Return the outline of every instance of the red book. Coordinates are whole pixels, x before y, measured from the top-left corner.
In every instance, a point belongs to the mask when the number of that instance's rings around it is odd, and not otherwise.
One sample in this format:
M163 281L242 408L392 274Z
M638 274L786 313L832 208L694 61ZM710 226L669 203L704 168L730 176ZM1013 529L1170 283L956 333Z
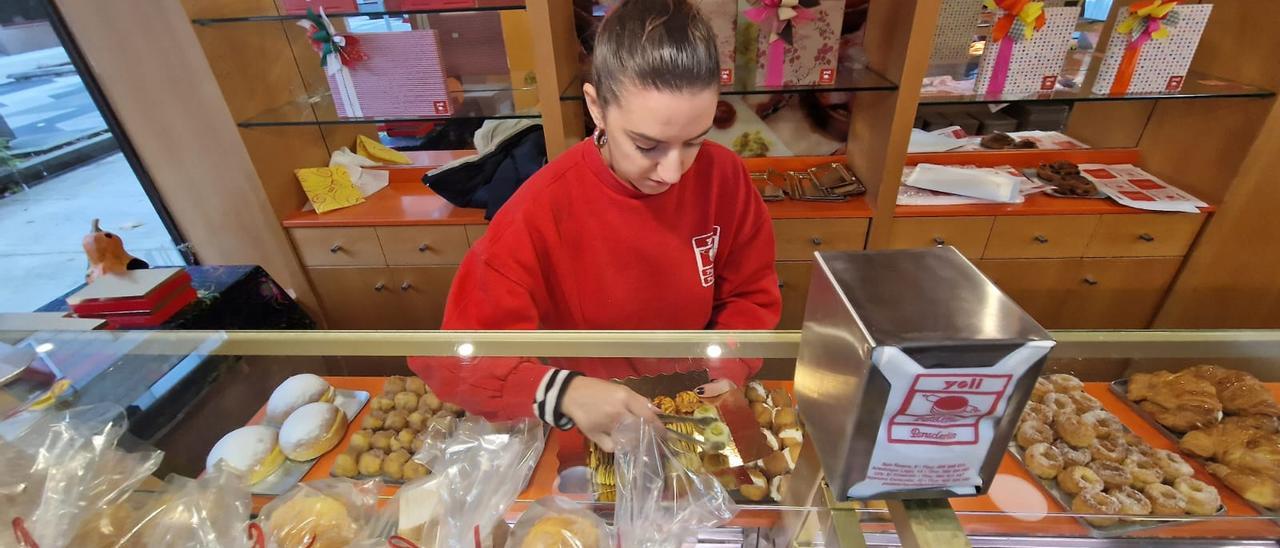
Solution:
M106 321L110 329L138 329L159 327L188 305L196 300L196 291L189 286L160 303L153 311L138 313L116 314L109 314L98 316Z
M77 316L94 316L106 314L135 313L148 313L156 309L160 303L181 292L192 291L190 274L179 268L128 271L122 274L105 276L66 299L71 309Z

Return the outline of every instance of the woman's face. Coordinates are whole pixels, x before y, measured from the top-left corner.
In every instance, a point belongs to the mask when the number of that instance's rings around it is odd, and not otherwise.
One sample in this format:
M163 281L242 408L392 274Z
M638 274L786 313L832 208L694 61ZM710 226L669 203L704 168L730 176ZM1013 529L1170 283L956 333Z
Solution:
M699 91L675 92L629 87L622 89L617 100L602 109L593 86L587 84L584 90L592 116L597 126L604 129L608 138L602 152L608 165L617 176L645 194L654 195L664 192L676 184L693 163L707 134L711 129L719 94L717 87L710 87Z

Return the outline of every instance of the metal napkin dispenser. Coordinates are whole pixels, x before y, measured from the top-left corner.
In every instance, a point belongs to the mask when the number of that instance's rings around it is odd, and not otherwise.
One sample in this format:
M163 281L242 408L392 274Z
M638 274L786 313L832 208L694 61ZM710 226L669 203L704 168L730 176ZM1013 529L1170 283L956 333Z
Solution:
M979 495L988 489L1053 342L1049 334L952 247L907 250L816 253L795 375L795 390L800 411L818 453L829 485L837 499L930 498Z

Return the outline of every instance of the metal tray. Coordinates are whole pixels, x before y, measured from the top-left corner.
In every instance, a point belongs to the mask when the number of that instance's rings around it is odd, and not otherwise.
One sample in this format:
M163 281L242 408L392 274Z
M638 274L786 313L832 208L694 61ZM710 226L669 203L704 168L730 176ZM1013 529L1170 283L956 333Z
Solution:
M282 495L301 481L315 464L318 457L309 461L301 462L287 460L273 473L259 482L250 485L251 494L262 495ZM334 404L345 413L349 421L353 421L370 399L370 392L336 389L335 394Z
M1122 536L1131 533L1166 526L1185 524L1195 519L1165 520L1147 518L1136 521L1121 521L1111 526L1101 527L1088 523L1083 517L1076 517L1077 521L1090 532L1093 537L1104 538ZM1040 483L1045 490L1067 510L1070 511L1073 497L1067 494L1060 489L1056 481L1045 480L1032 473L1031 476ZM1015 443L1010 443L1009 450L1020 464L1030 472L1023 459L1023 450ZM1225 506L1221 505L1215 515L1223 515L1226 511ZM1126 432L1132 433L1125 427Z
M1111 382L1109 386L1111 392L1127 405L1131 410L1151 426L1175 444L1177 452L1184 457L1194 460L1202 466L1207 468L1211 461L1182 451L1180 446L1181 436L1163 426L1151 415L1134 402L1128 399L1127 392L1128 378L1123 378ZM1271 510L1250 501L1224 483L1223 486L1235 493L1247 504L1261 515L1280 517L1280 511Z

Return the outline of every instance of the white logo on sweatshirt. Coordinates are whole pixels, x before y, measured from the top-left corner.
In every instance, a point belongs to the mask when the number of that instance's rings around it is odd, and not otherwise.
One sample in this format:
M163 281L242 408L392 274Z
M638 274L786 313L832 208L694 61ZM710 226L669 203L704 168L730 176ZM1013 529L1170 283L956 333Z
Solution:
M703 287L711 287L714 282L714 261L718 248L720 232L720 227L715 225L711 232L692 238L692 244L696 258L701 283Z

